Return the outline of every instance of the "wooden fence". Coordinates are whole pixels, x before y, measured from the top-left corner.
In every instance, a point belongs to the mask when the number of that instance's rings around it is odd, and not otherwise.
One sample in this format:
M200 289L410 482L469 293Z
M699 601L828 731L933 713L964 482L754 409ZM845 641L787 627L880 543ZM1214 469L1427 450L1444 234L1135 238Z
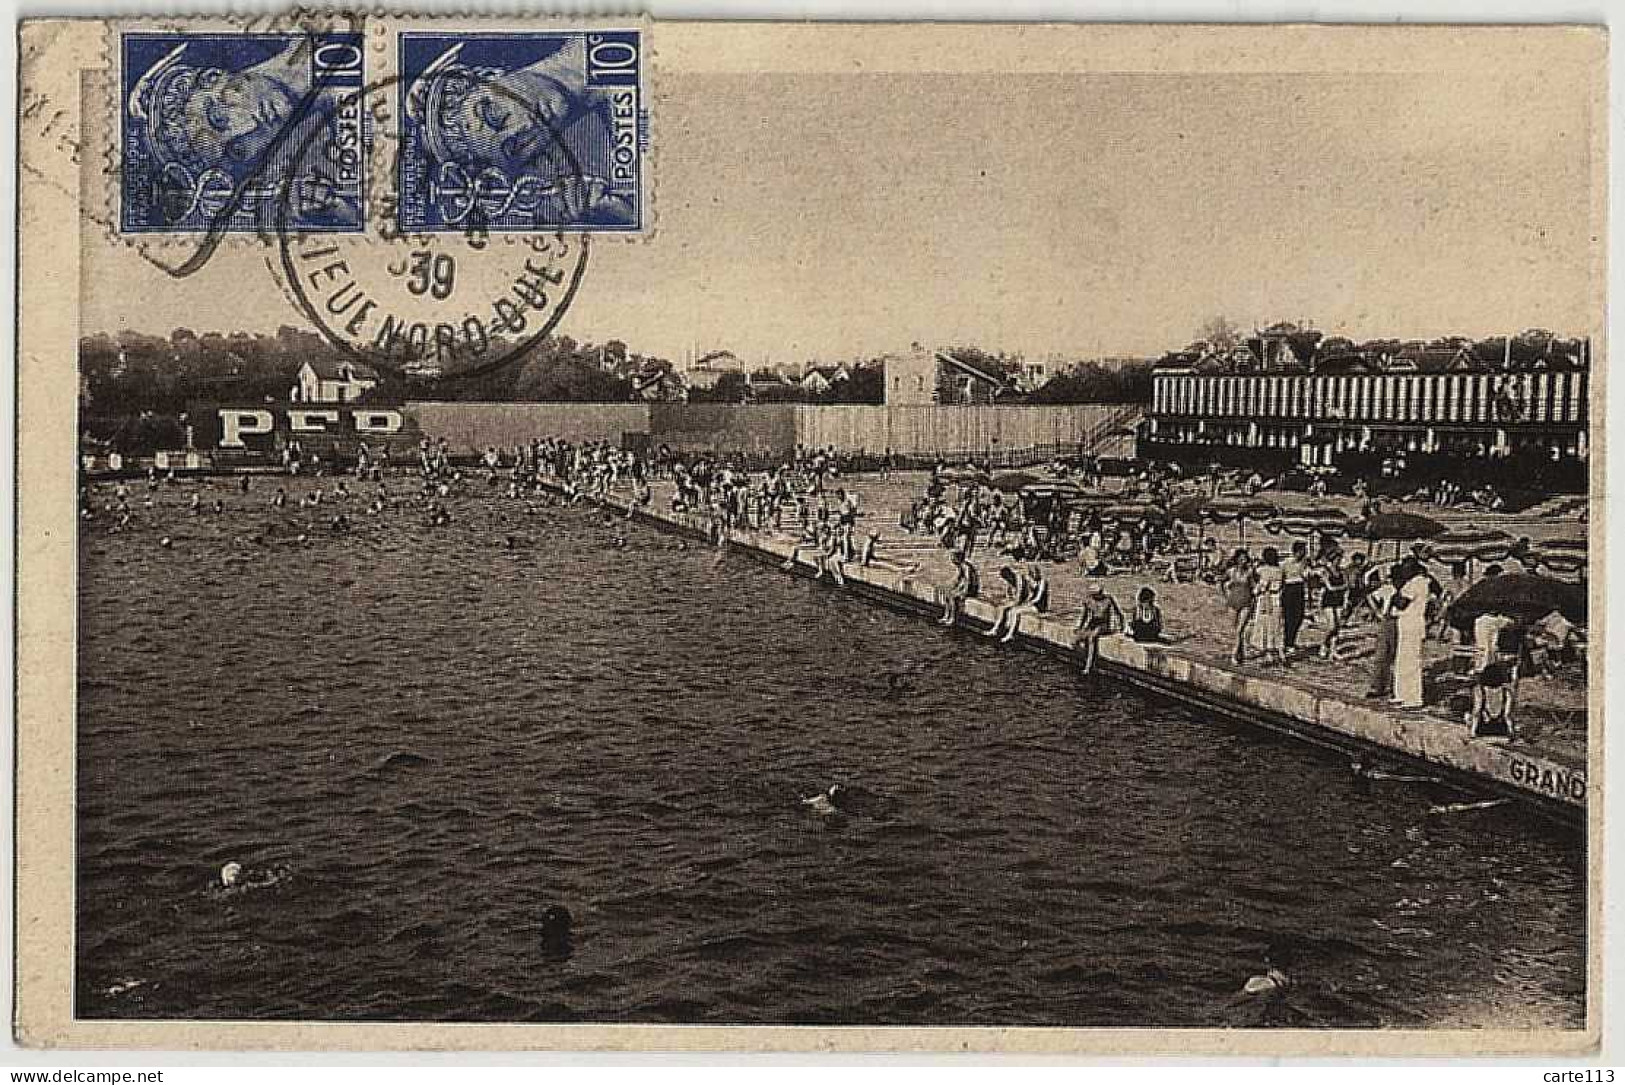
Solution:
M1128 425L1140 412L1138 405L1092 404L1057 406L797 406L797 441L805 446L833 445L845 451L892 452L898 455L943 455L988 458L1027 449L1068 448L1075 452L1104 438L1112 429Z
M508 448L545 436L622 443L630 439L682 449L787 454L797 445L810 448L832 445L843 452L881 454L888 450L898 457L977 458L996 465L1082 451L1097 451L1102 442L1132 425L1143 411L1138 405L1108 404L1053 406L869 406L412 402L404 406L413 429L463 452L494 446Z

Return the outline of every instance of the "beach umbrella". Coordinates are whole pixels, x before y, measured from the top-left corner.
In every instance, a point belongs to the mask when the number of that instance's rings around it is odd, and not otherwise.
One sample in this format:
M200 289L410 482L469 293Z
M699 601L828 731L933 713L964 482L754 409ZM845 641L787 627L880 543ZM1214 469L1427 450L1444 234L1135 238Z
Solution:
M1060 496L1068 506L1079 511L1086 511L1100 509L1120 503L1120 499L1108 494L1079 492L1071 493L1063 491Z
M1008 493L1017 493L1029 487L1039 484L1044 481L1036 476L1023 472L1012 472L993 477L990 484L994 489ZM1047 485L1061 485L1061 482L1052 482Z
M1343 524L1347 523L1349 519L1348 514L1340 508L1328 506L1316 506L1305 508L1283 508L1280 513L1283 518L1292 517Z
M1429 517L1407 512L1383 512L1373 515L1363 522L1360 534L1369 539L1402 541L1428 539L1445 534L1447 529L1444 524Z
M1266 522L1266 529L1273 534L1285 533L1302 536L1321 534L1339 536L1347 534L1349 527L1349 519L1346 513L1334 508L1314 508L1299 510L1283 510L1281 515Z
M1407 512L1382 512L1368 517L1358 528L1358 532L1368 540L1368 552L1377 540L1392 540L1395 544L1395 555L1397 559L1401 542L1434 538L1445 533L1448 529L1444 524L1429 517Z
M1175 518L1186 522L1202 524L1210 518L1209 508L1210 502L1208 498L1197 495L1184 497L1174 502L1170 511Z
M1493 529L1480 531L1470 530L1453 530L1433 538L1428 544L1428 551L1437 560L1451 562L1467 560L1488 561L1503 561L1509 556L1513 542L1512 537L1505 532Z
M1587 603L1584 590L1580 586L1551 578L1524 574L1506 574L1482 580L1465 591L1447 610L1447 619L1450 625L1464 632L1470 632L1474 621L1483 614L1502 614L1524 624L1535 622L1555 610L1571 621L1583 625L1586 619Z
M1589 550L1589 539L1585 535L1565 538L1549 539L1537 544L1542 549L1550 549L1554 551L1585 552Z
M1223 523L1237 522L1240 541L1244 542L1247 521L1265 522L1278 516L1280 510L1270 502L1245 498L1219 498L1208 501L1206 513L1214 522Z
M1208 506L1210 500L1198 494L1182 498L1174 502L1169 511L1174 519L1184 522L1197 524L1198 528L1197 544L1200 545L1205 536L1205 529L1209 519Z
M1266 521L1277 515L1278 509L1270 503L1253 499L1231 498L1207 498L1196 494L1179 499L1168 509L1174 519L1199 524L1199 541L1208 523L1239 523L1243 541L1245 537L1245 524L1247 520Z
M1272 503L1256 499L1233 497L1212 499L1207 504L1207 511L1216 521L1225 522L1252 520L1262 522L1280 516L1280 510Z
M1581 538L1551 539L1535 545L1534 552L1539 561L1557 571L1572 574L1586 567L1588 563L1588 540Z

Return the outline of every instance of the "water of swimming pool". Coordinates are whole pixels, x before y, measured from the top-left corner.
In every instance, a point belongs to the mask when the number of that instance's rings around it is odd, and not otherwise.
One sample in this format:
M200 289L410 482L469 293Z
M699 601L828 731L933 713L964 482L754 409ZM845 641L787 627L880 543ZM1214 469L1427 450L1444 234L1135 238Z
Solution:
M85 1017L775 1023L1580 1027L1584 1014L1584 852L1574 835L1534 823L1520 807L1435 816L1432 788L1356 781L1338 758L1082 676L1062 662L876 608L842 593L585 509L535 508L483 494L453 501L454 524L431 530L421 513L351 514L357 530L333 537L310 514L308 545L247 540L284 514L222 488L225 515L188 517L177 489L127 534L92 525L81 540L76 1013ZM549 954L540 935L542 910L557 902L575 915L573 953ZM1269 957L1295 980L1286 997L1261 1001L1236 994ZM823 820L799 801L837 781L851 788L850 814ZM212 882L224 862L242 862L248 884L224 891Z

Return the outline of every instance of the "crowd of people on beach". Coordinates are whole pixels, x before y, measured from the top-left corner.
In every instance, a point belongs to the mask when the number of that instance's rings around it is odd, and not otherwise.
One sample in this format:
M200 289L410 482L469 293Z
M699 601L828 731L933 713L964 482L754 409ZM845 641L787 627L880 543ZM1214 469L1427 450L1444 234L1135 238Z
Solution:
M1177 581L1181 570L1213 590L1229 616L1228 653L1235 664L1285 668L1308 656L1334 664L1350 659L1350 629L1369 626L1368 696L1410 710L1422 708L1424 640L1460 637L1443 619L1447 609L1474 581L1466 561L1440 567L1421 543L1391 561L1374 560L1327 533L1258 548L1236 547L1226 556L1211 535L1197 541L1179 520L1116 518L994 489L978 476L954 478L941 462L899 519L904 536L927 536L952 560L953 580L939 588L943 626L961 622L968 600L985 598L979 561L994 568L1005 592L984 635L1009 643L1053 608L1053 578L1061 569L1082 576L1073 643L1085 671L1094 670L1102 639L1119 635L1150 645L1173 643L1156 587L1142 583L1126 606L1107 590L1109 577L1157 573ZM486 447L471 467L444 439L419 441L413 467L394 471L388 446L359 449L352 478L324 478L320 461L297 453L284 464L288 474L314 476L295 506L335 534L351 530L353 509L376 517L401 508L421 514L429 528L451 524L450 496L478 487L510 497L574 503L624 497L627 517L652 505L654 481L669 483L669 511L700 527L720 550L741 533L789 533L793 540L785 567L807 558L818 578L845 584L847 567L879 562L881 531L866 520L857 488L843 483L841 454L834 448L798 449L778 462L748 464L742 456L624 448L610 442L544 437L510 448ZM1495 643L1502 629L1474 630L1493 643L1479 651L1474 713L1496 715L1509 727L1515 670ZM87 487L81 515L122 532L140 515L129 481L119 480L101 504ZM1567 659L1584 644L1581 630L1549 623L1531 633L1540 659ZM1130 478L1124 490L1167 504L1174 481L1160 474ZM192 491L185 507L190 516L220 515L226 499ZM143 507L151 509L155 490L178 483L175 473L147 469ZM269 500L272 509L288 508L288 491L278 484ZM409 471L418 484L394 489L390 481ZM247 499L252 482L246 473L233 482ZM1250 493L1267 486L1268 480L1240 479ZM1368 497L1363 512L1380 511L1380 503ZM1082 485L1099 485L1098 477L1080 473ZM1478 577L1493 577L1503 570L1491 564ZM1051 474L1066 479L1066 465L1055 465ZM1312 644L1302 638L1311 625L1318 633ZM267 543L262 531L248 541Z
M1075 572L1085 580L1074 641L1086 671L1093 668L1102 637L1124 634L1139 643L1170 643L1156 588L1142 584L1126 609L1105 589L1106 578L1159 571L1167 581L1190 579L1212 586L1229 616L1228 654L1234 664L1286 668L1306 657L1338 665L1357 657L1368 660L1365 696L1410 711L1424 708L1424 643L1430 639L1473 652L1473 695L1467 721L1476 732L1509 734L1520 656L1539 670L1584 657L1584 633L1556 611L1511 641L1498 634L1514 623L1507 618L1477 623L1466 636L1445 620L1451 604L1476 582L1503 574L1502 564L1437 560L1424 541L1386 561L1344 546L1335 532L1320 532L1256 549L1238 545L1226 554L1212 535L1196 541L1182 522L1169 516L1114 517L1054 500L1002 494L973 477L959 481L954 494L941 473L935 473L901 517L904 530L932 536L952 557L956 577L944 592L943 625L952 624L982 589L975 558L979 545L999 561L1005 599L986 635L1012 640L1024 618L1050 610L1051 577L1044 564ZM1511 548L1517 571L1534 574L1545 571L1527 538ZM1140 478L1130 484L1167 504L1166 480ZM1359 488L1361 521L1384 513L1382 501ZM1261 492L1270 482L1253 476L1236 480L1243 496ZM1359 652L1349 634L1360 626ZM1317 631L1312 643L1303 638L1307 626ZM1214 484L1196 481L1199 492Z

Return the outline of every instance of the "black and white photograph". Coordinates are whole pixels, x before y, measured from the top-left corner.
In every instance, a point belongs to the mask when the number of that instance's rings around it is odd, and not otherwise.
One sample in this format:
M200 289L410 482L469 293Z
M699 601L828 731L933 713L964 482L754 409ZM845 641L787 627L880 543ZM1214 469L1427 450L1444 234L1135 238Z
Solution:
M1190 27L682 22L643 18L413 16L292 10L234 17L23 22L19 114L18 1043L61 1047L186 1042L279 1047L297 1026L536 1026L511 1032L413 1031L412 1046L894 1048L903 1029L950 1029L955 1050L1585 1053L1597 1044L1601 759L1600 523L1592 523L1603 441L1606 35L1589 27ZM403 1032L299 1033L300 1045L398 1046ZM644 1040L578 1026L659 1026Z

